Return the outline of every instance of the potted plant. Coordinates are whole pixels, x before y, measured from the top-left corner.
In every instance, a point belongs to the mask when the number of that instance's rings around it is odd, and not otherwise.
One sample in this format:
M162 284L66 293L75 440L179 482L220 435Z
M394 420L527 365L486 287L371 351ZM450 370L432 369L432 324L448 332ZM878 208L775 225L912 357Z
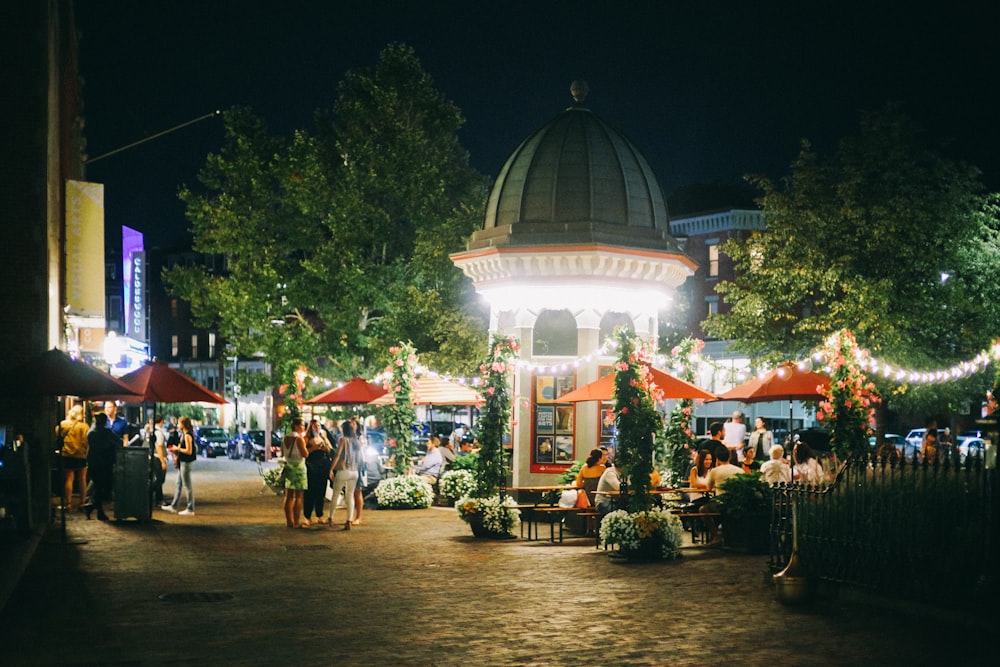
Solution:
M480 448L474 479L475 486L469 494L459 499L456 505L460 519L469 523L475 537L513 537L513 527L519 523L520 513L513 500L499 491L506 479L503 446L503 438L509 426L511 417L511 402L509 377L513 369L519 347L514 338L494 334L489 354L480 367L484 382L480 392L484 402L478 424Z
M468 470L456 470L452 469L444 472L439 481L439 492L442 498L449 503L453 503L458 499L468 495L472 492L475 487L475 479L473 473Z
M520 518L520 511L515 507L516 503L512 497L497 494L482 498L465 496L456 502L455 506L461 519L470 525L474 536L492 538L506 538L513 536L513 529L518 525Z
M763 479L760 472L737 474L725 480L720 487L723 492L715 498L721 509L724 541L727 548L743 549L750 553L769 553L769 534L772 505L772 489Z
M434 497L434 491L430 484L420 476L414 475L407 475L384 479L379 483L374 492L380 508L393 509L422 509L430 507Z
M616 510L605 516L601 523L599 534L602 543L618 545L620 554L631 560L669 560L679 558L682 537L684 532L680 519L663 508L652 508L631 513L624 510Z

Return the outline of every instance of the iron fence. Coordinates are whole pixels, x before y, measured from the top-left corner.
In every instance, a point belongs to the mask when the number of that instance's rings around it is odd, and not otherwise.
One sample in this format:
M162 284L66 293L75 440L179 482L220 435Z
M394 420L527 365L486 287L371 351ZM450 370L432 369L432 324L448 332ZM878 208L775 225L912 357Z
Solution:
M787 564L793 549L793 524L797 524L797 552L808 573L821 580L859 586L888 595L960 605L980 597L996 566L995 528L996 470L985 466L982 459L970 458L961 462L954 458L934 462L902 460L891 462L867 458L853 459L841 466L832 485L821 489L796 484L775 486L771 526L771 571L778 572Z

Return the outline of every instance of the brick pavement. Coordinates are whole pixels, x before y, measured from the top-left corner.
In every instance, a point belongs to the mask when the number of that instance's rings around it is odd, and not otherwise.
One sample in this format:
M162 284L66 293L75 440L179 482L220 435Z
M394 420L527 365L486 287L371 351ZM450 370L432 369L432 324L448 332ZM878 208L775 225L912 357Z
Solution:
M966 619L922 618L911 610L900 611L862 601L824 597L806 611L780 606L767 582L764 557L735 554L722 550L685 549L682 560L666 563L631 564L614 561L587 539L563 543L476 540L451 509L365 512L364 524L349 533L327 528L285 529L277 496L261 494L258 477L242 473L196 479L198 515L186 518L157 511L151 524L107 524L72 516L65 544L54 530L42 543L0 616L0 662L4 665L145 664L306 665L936 665L981 655L989 643L985 633L967 631ZM208 466L253 466L244 462L204 462Z

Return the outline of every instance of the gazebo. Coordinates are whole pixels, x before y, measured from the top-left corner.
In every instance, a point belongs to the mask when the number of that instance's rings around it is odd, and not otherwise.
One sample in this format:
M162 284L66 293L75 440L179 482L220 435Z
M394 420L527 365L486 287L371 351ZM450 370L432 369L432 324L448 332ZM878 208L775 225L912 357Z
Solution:
M697 268L669 234L668 213L663 193L645 158L626 137L583 105L587 92L586 83L575 82L571 88L575 103L526 138L507 160L491 190L483 228L472 235L465 251L450 255L491 306L490 332L516 336L521 342L521 363L515 376L516 413L511 435L514 455L514 485L530 485L562 470L597 446L614 440L600 403L560 403L558 397L610 371L614 353L601 345L617 325L629 326L642 338L655 341L658 334L658 311L668 307L677 289Z

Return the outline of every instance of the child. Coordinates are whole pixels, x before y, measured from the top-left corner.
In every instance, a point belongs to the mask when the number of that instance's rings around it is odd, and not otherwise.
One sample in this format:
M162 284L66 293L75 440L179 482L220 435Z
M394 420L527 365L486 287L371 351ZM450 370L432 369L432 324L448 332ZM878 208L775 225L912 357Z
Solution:
M762 464L760 468L764 481L770 484L783 483L791 483L791 470L789 465L783 457L784 453L784 448L780 445L773 445L770 450L770 460Z

